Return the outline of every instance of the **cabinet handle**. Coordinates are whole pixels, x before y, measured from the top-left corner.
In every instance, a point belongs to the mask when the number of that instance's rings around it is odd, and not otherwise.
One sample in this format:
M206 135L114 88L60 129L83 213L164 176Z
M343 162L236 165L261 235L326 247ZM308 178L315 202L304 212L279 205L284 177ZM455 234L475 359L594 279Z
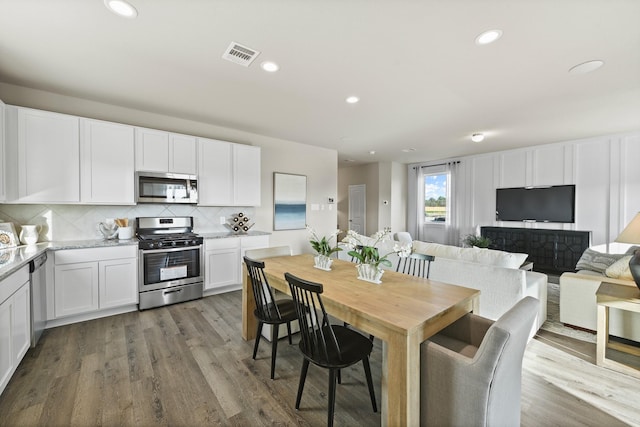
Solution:
M164 291L163 294L164 295L165 295L173 293L177 293L182 292L183 289L177 289L175 290Z

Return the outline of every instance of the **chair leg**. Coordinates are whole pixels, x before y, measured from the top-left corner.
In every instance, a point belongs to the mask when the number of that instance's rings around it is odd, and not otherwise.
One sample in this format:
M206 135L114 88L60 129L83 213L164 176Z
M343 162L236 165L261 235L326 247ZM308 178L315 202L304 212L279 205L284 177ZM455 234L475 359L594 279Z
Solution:
M338 384L341 384L341 371L339 368L337 371L337 380Z
M329 385L328 418L327 425L331 427L333 426L334 414L335 410L336 380L339 375L340 370L336 369L330 369L329 376Z
M291 326L291 322L287 322L288 339L290 346L292 343L292 339Z
M370 365L368 356L363 359L363 363L366 377L369 391L372 403L373 411L377 413L377 407L374 388L373 386Z
M255 360L261 336L262 326L263 326L263 322L259 321L258 323L257 330L254 347L253 354L253 359Z
M279 325L271 325L272 327L272 346L271 369L271 379L274 379L277 350L279 330Z
M299 382L298 392L297 394L295 406L296 409L299 409L302 394L306 378L307 372L309 365L309 361L305 358L303 361Z

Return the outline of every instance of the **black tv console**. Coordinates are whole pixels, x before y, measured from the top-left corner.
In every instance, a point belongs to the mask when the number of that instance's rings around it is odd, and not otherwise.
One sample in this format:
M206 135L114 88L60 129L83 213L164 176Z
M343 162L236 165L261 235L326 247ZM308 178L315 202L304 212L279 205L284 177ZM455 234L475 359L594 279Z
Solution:
M483 226L481 230L481 236L491 239L490 248L510 252L525 253L529 255L526 261L533 262L534 271L553 274L561 274L568 271L574 271L578 260L586 249L590 246L591 231L578 231L520 228Z

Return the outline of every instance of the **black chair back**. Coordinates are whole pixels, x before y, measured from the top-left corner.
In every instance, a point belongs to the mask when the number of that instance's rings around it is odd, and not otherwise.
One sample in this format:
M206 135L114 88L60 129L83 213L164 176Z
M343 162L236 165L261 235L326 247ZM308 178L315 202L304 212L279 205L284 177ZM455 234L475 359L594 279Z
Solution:
M266 322L281 321L282 317L277 304L273 304L275 300L272 288L269 285L264 273L264 269L265 263L262 261L258 261L245 256L244 259L250 279L256 306L255 314L257 318Z
M339 345L331 325L320 295L323 291L323 285L302 279L285 272L285 278L289 285L299 324L301 337L300 350L309 358L327 363L341 358Z
M408 256L399 258L396 270L398 272L424 278L429 278L431 262L435 260L435 256L418 253L413 253Z

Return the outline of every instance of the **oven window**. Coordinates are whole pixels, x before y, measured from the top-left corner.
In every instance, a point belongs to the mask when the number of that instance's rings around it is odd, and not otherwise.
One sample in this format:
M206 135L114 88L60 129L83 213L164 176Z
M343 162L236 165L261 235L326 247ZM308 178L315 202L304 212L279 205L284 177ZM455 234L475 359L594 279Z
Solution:
M177 251L152 253L144 253L144 284L146 285L158 283L166 281L197 277L200 277L200 248L196 248Z

